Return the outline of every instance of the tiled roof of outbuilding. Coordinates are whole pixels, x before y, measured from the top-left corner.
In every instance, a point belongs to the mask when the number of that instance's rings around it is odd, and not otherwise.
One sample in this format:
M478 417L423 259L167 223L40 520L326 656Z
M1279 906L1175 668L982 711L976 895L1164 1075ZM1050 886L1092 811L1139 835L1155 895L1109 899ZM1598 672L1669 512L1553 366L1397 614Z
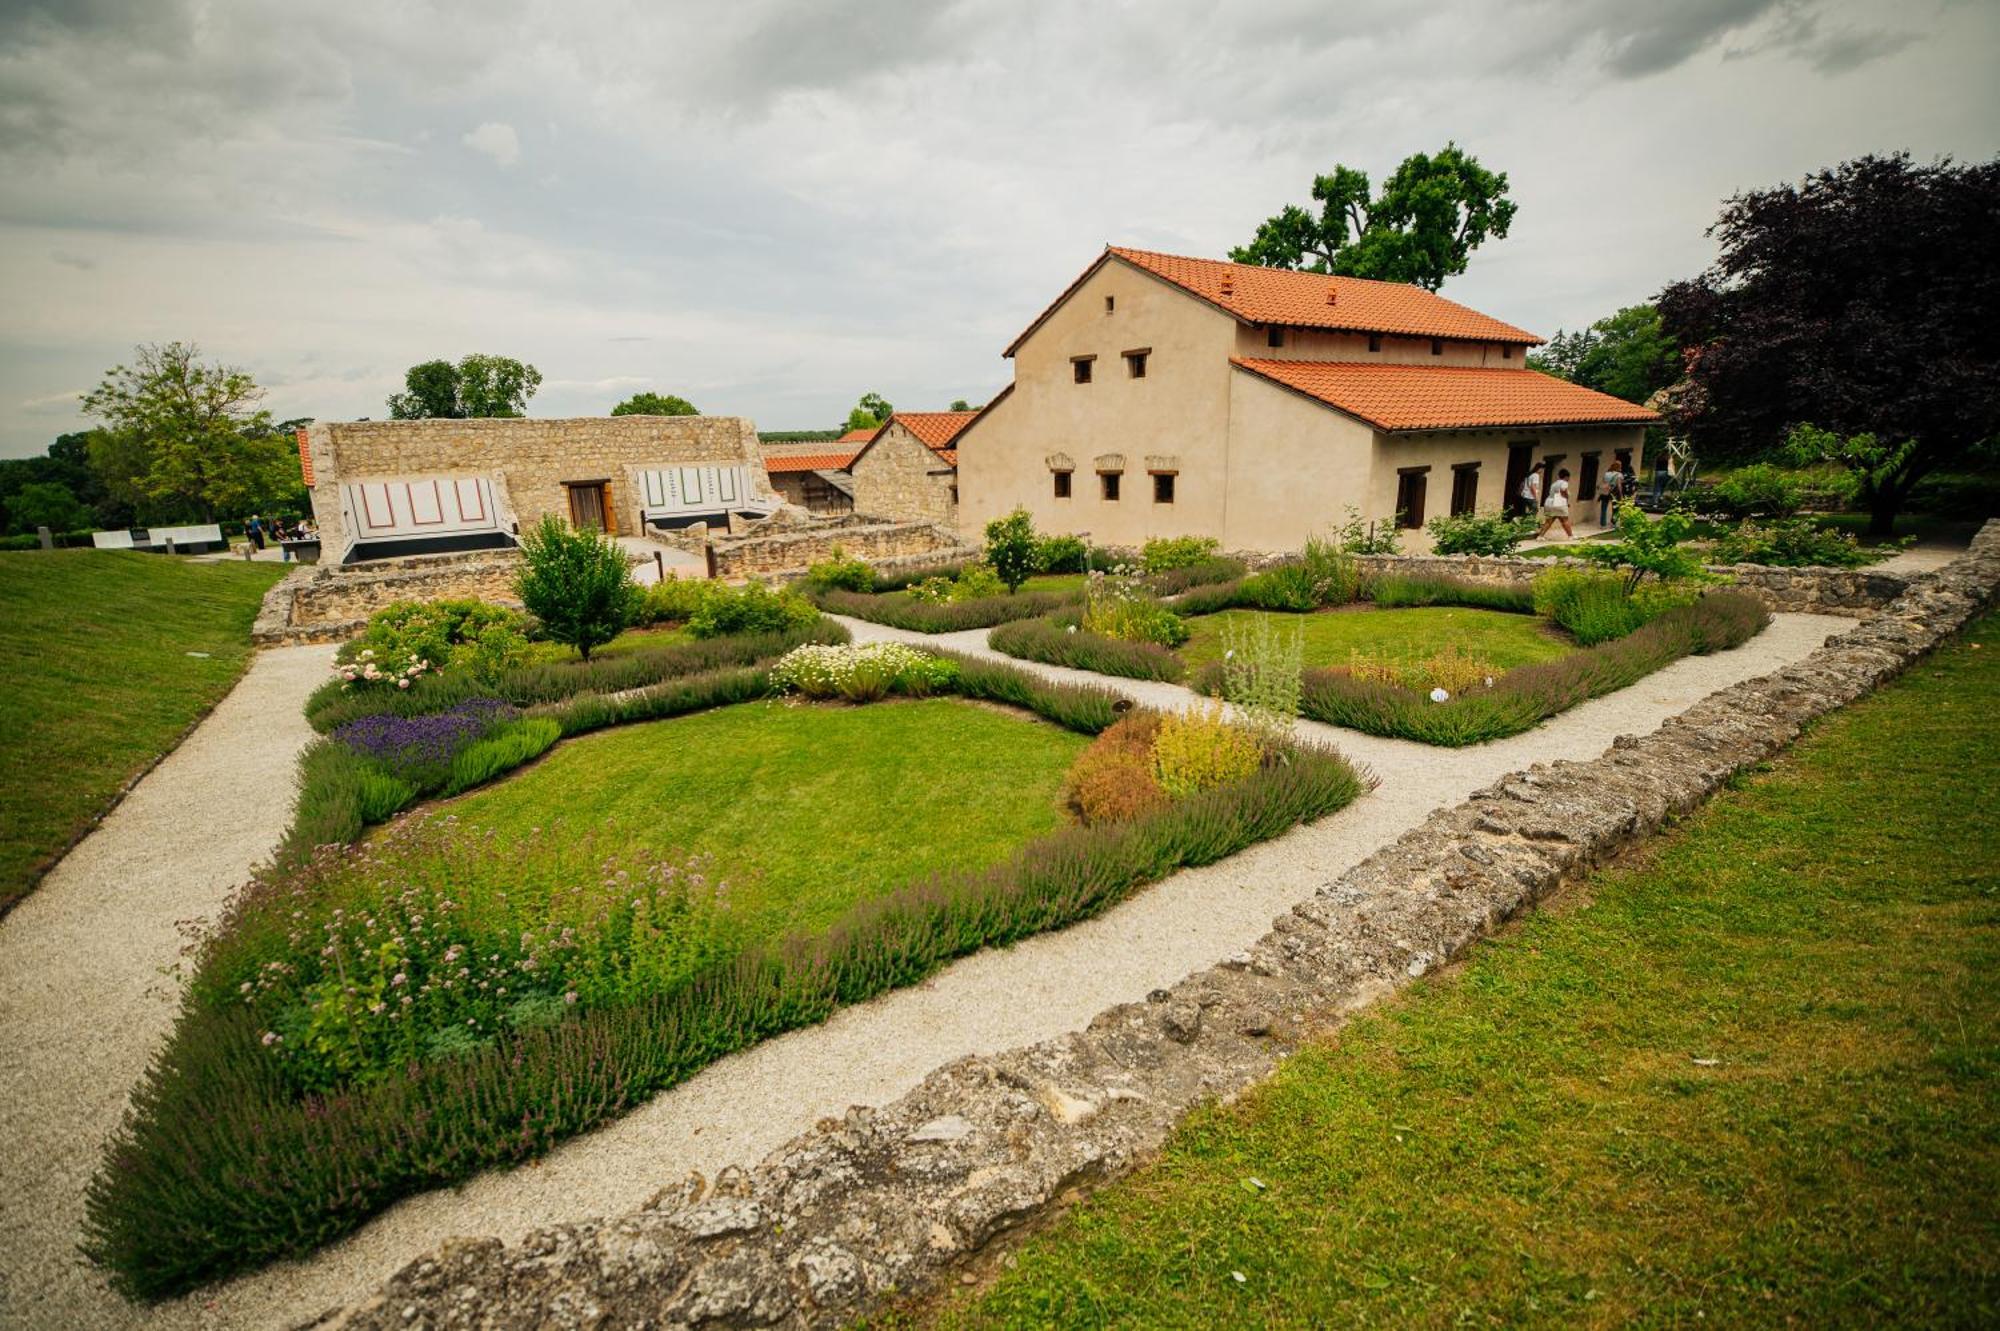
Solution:
M856 456L856 451L844 451L837 452L819 452L765 457L765 466L767 473L787 473L791 472L846 469Z
M1660 419L1655 411L1533 370L1478 367L1256 359L1233 359L1233 365L1388 431L1488 428L1544 425L1649 424Z

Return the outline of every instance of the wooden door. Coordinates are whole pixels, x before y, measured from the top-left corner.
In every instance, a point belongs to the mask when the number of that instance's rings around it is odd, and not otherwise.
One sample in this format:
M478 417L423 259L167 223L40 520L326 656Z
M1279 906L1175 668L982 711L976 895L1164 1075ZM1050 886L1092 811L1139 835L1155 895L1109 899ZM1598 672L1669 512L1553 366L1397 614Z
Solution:
M605 527L605 502L604 485L600 483L570 485L568 489L572 524L578 528L602 531Z
M1520 490L1530 471L1534 444L1530 443L1509 444L1504 490L1505 494L1505 511L1513 515L1527 511L1529 505L1520 496Z

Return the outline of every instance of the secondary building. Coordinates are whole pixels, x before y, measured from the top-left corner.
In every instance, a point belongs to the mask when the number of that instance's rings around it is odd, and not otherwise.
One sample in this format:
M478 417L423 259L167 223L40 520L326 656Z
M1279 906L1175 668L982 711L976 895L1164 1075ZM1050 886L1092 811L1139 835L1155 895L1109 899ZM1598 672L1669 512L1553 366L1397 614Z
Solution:
M1435 514L1492 513L1511 507L1529 470L1568 468L1577 504L1595 497L1597 478L1614 458L1631 475L1654 411L1527 369L1523 358L1538 336L1414 286L1275 269L1110 247L1005 350L1014 363L1014 382L957 434L958 526L968 534L1019 505L1046 531L1084 533L1104 544L1138 544L1151 537L1213 536L1229 549L1289 551L1344 520L1347 512L1416 529Z
M768 443L763 446L764 464L774 491L786 501L816 515L832 516L854 512L853 483L849 468L856 455L874 434L873 430L850 430L835 440Z
M935 522L954 529L959 521L958 437L982 413L975 411L896 412L875 431L849 465L853 481L854 511L866 516Z
M752 422L735 417L633 416L571 419L445 419L319 423L299 431L301 459L327 563L513 546L521 531L550 513L576 525L618 534L638 534L647 529L728 524L729 516L766 516L781 502L771 488Z

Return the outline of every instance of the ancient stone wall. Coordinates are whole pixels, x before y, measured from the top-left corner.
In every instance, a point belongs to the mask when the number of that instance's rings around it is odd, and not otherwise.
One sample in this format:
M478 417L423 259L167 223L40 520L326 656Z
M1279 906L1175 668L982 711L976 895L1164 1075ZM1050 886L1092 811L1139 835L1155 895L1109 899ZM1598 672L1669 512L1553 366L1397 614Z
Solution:
M801 571L830 557L837 547L847 555L874 563L906 557L940 561L968 555L954 532L928 521L884 522L851 516L787 530L714 541L717 576L728 579Z
M359 632L370 615L394 602L472 599L519 607L513 586L522 562L517 549L401 558L351 566L319 565L297 569L267 593L253 628L253 641L262 646L344 640Z
M1889 680L1992 604L2000 587L2000 520L1947 569L1917 578L1877 615L1786 669L1717 692L1646 737L1618 736L1603 758L1531 767L1432 817L1286 913L1250 950L1136 1002L1105 1010L1082 1032L988 1057L966 1057L936 1071L907 1096L880 1108L857 1108L776 1150L755 1168L667 1188L637 1214L539 1231L511 1249L494 1239L458 1241L409 1265L372 1297L332 1319L348 1328L526 1327L578 1324L658 1327L839 1327L893 1296L929 1289L1009 1231L1047 1215L1089 1185L1124 1173L1157 1149L1184 1113L1201 1102L1233 1095L1267 1075L1298 1039L1458 956L1518 911L1704 801L1736 773L1778 754L1810 723Z
M956 529L958 472L899 422L892 422L872 445L865 449L850 466L855 513L881 519L921 520Z
M342 515L340 482L368 478L477 475L494 478L494 493L507 523L525 528L551 513L568 520L568 496L562 482L608 479L610 518L616 532L631 534L640 531L639 471L680 465L715 464L746 467L752 497L774 501L753 423L741 417L623 417L547 419L532 418L321 423L310 427L306 441L314 478L312 500L328 561L337 561L352 542Z

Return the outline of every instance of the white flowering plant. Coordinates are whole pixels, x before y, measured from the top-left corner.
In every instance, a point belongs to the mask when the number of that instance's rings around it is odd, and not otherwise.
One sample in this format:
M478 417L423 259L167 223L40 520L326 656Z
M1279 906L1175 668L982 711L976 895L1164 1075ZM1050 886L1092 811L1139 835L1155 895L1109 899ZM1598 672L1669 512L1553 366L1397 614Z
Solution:
M439 667L426 658L413 654L400 667L379 662L373 649L361 649L352 661L334 663L332 670L342 682L342 691L351 691L358 687L364 688L377 687L407 690L416 679L426 674L438 672Z
M771 668L772 683L778 690L820 700L840 699L852 702L871 702L893 694L920 697L947 691L957 682L958 666L951 660L898 643L878 642L843 645L808 644L791 650Z

